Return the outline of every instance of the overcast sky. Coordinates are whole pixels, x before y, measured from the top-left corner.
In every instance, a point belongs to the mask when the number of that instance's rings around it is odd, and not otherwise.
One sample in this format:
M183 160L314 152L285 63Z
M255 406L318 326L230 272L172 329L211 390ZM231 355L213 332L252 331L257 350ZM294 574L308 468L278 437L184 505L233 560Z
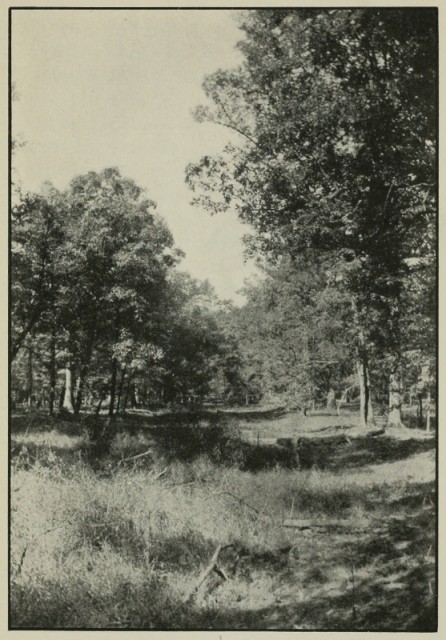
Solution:
M201 87L204 75L217 69L235 66L241 59L234 45L242 36L232 11L162 11L22 10L12 12L12 75L19 98L13 105L13 131L21 134L27 144L16 153L15 163L23 188L38 191L43 181L50 180L56 187L64 188L75 175L112 166L118 167L122 174L147 188L148 195L157 202L159 211L167 221L177 243L187 254L182 266L198 279L209 279L221 297L241 301L236 292L254 271L253 265L243 263L241 235L248 230L231 214L212 217L204 211L190 205L192 195L184 181L184 169L189 162L197 160L204 154L218 152L229 139L231 133L214 125L195 123L191 114L194 107L205 100Z

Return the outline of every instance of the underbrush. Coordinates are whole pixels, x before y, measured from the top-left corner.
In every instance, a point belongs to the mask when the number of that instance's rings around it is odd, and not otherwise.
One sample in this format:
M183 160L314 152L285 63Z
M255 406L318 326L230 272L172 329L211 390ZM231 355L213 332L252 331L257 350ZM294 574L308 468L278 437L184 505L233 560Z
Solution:
M266 465L253 463L254 474L248 467L253 448L241 446L235 435L221 426L202 423L198 425L164 425L156 435L152 429L114 434L103 457L92 464L88 434L28 433L15 435L11 492L11 624L12 628L177 629L264 629L268 628L349 629L415 629L424 614L426 630L432 624L434 519L433 452L423 452L416 460L406 459L344 473L318 469L304 470L288 468L281 461ZM219 545L223 546L218 561L220 573L214 571L198 590L198 578ZM311 521L308 529L292 529L282 526L285 519ZM324 531L310 527L331 519L339 521L341 529ZM414 621L412 592L418 595L421 614ZM375 615L385 597L388 602L388 614ZM374 531L385 522L384 531ZM361 619L359 601L365 613Z

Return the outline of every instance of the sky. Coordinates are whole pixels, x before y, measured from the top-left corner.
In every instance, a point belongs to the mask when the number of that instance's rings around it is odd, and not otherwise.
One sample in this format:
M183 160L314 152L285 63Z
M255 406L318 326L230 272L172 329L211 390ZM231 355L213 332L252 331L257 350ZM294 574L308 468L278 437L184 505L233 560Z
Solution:
M13 102L13 136L18 135L27 143L15 153L14 165L24 190L38 191L47 179L62 190L73 177L92 170L99 171L107 167L118 167L124 176L134 179L158 205L158 210L167 222L177 245L187 253L181 268L201 280L208 279L220 297L241 303L244 298L237 292L256 270L252 263L244 263L242 237L249 229L239 222L234 212L211 217L207 212L190 204L192 193L184 182L185 166L205 154L216 154L234 134L216 125L195 123L192 110L206 99L201 87L204 76L218 69L235 67L242 59L234 44L243 37L232 11L148 10L143 11L41 10L12 11L12 77L19 98Z

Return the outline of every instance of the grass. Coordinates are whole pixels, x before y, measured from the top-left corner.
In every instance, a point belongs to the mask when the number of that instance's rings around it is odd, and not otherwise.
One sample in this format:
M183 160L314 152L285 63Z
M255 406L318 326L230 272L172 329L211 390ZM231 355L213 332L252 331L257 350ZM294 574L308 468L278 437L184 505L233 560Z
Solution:
M44 420L28 430L18 427L12 432L11 529L11 621L12 628L177 629L251 629L432 630L435 626L435 504L433 440L368 439L334 452L331 468L302 470L290 467L286 458L279 458L272 466L264 459L270 449L251 446L237 438L237 424L163 422L160 426L133 424L131 418L126 428L112 437L104 456L93 460L91 438L81 425L64 434L64 424L51 423L46 431ZM213 572L196 596L184 604L218 545L226 546L218 560L226 578ZM329 518L349 525L335 528L290 529L282 526L284 518L311 519L320 524ZM251 458L259 448L263 452L260 458Z

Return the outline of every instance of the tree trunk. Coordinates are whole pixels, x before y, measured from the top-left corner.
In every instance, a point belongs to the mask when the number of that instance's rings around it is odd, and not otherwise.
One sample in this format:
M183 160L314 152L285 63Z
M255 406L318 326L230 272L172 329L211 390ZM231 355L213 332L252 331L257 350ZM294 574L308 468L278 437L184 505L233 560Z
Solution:
M422 395L421 392L418 396L418 425L419 429L423 429L423 402Z
M117 396L116 413L119 413L121 405L121 401L124 384L126 370L127 369L123 368L120 379Z
M327 393L326 407L327 409L334 408L335 408L336 405L335 400L335 393L333 389L334 388L330 388L328 394Z
M359 347L358 351L357 372L359 381L360 395L360 424L366 428L369 422L374 422L371 398L371 391L370 378L368 368L368 363L366 342L359 318L358 310L356 302L352 297L351 304L353 313L354 321L358 329Z
M374 422L373 410L371 398L370 378L367 365L365 361L357 361L357 373L359 382L360 396L360 423L365 429L369 424Z
M403 427L401 417L402 395L401 380L400 372L397 370L390 374L389 383L389 410L387 426L394 427Z
M27 404L30 409L33 405L33 393L34 389L33 380L33 352L31 342L28 346L28 358L27 379L28 393Z
M72 395L72 388L73 384L71 363L69 363L65 369L65 390L63 404L63 408L71 413L75 410L73 408Z
M117 369L117 362L114 357L112 360L112 370L110 384L110 393L109 414L110 419L114 413L114 409L116 393Z
M432 392L428 391L427 401L426 418L426 431L430 433L431 419L431 393Z
M104 396L101 396L99 401L96 407L95 412L96 415L99 415L104 398Z
M76 384L76 391L74 411L77 414L79 414L82 405L84 385L85 385L86 369L84 366L80 371Z
M65 394L66 386L65 388L65 383L64 383L59 396L59 407L58 405L59 410L62 410L64 402Z
M49 375L50 381L49 404L49 414L53 416L54 410L54 404L55 398L57 377L56 364L56 343L54 330L51 335L50 350L50 364Z

